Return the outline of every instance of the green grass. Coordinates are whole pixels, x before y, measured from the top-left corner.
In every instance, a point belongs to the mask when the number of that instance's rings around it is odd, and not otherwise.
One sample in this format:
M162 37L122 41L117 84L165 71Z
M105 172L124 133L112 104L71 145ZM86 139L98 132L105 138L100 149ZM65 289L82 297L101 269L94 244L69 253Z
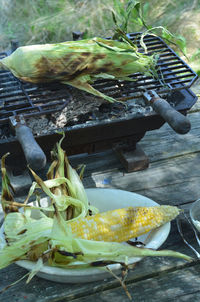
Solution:
M0 50L9 49L11 40L18 40L21 45L58 42L64 41L72 39L72 31L78 31L85 32L87 37L101 36L102 37L110 36L113 34L114 24L112 18L112 12L115 12L119 24L122 20L122 13L121 6L128 2L127 0L34 0L0 0ZM199 43L200 31L200 0L194 0L187 1L183 0L148 0L150 1L141 0L143 7L143 13L146 23L150 26L163 26L170 30L174 34L183 36L186 40L187 52L192 59L191 63L196 71L200 70L200 60L199 55L200 47ZM127 31L136 31L144 29L140 21L135 14L132 14Z

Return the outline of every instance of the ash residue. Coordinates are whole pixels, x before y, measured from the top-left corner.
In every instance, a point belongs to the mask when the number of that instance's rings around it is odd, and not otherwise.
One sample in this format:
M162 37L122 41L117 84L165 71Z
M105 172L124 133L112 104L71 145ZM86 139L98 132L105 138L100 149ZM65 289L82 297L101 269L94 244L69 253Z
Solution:
M83 124L89 124L95 122L102 121L106 120L107 121L120 118L121 119L129 117L134 117L143 116L148 114L152 111L151 107L145 106L143 98L129 100L123 103L118 102L114 103L110 103L105 100L83 92L73 88L70 92L72 96L72 100L68 103L66 107L60 111L51 114L31 117L26 119L26 124L32 131L35 136L44 135L50 134L58 129L61 129L65 127ZM0 134L1 138L11 137L15 134L9 130L9 126L5 126L4 129Z

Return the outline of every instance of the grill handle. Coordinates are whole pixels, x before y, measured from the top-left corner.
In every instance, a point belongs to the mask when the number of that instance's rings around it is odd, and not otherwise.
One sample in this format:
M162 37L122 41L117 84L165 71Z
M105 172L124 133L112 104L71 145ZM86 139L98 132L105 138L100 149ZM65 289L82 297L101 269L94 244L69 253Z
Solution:
M157 93L154 91L149 91L144 93L144 96L146 100L150 103L155 112L162 116L165 121L170 125L173 130L179 134L185 134L189 132L191 128L191 125L189 119L185 116L176 110L165 100L159 97Z
M40 170L45 167L46 163L46 157L43 151L38 144L35 139L30 128L26 125L24 120L23 117L19 116L14 116L10 118L11 123L15 130L16 136L21 145L22 148L28 165L34 170Z

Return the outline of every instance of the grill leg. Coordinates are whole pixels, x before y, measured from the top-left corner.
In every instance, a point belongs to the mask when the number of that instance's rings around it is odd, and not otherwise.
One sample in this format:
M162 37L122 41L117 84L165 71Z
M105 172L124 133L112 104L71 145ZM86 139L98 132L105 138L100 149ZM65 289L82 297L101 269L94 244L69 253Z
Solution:
M133 172L141 170L148 168L149 164L149 160L147 156L141 147L137 144L135 144L135 146L131 148L130 147L130 146L126 148L127 147L122 148L118 147L117 146L113 148L115 152L126 171L127 172Z

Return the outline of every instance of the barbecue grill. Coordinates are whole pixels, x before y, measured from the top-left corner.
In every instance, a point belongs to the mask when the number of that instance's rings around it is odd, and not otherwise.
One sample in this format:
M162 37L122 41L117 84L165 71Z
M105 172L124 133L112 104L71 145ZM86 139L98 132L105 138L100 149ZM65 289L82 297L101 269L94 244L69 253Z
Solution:
M159 37L148 35L144 39L147 48L148 54L159 53L159 58L157 66L158 78L154 78L137 73L131 75L132 81L122 81L101 79L95 82L94 87L100 91L126 104L119 103L111 104L106 101L101 102L95 97L95 102L100 104L93 110L90 105L88 111L78 115L75 111L76 119L70 119L61 129L67 134L62 145L68 155L84 153L92 153L111 148L115 149L128 172L148 167L148 160L143 152L139 149L137 144L147 131L160 128L167 121L176 132L184 133L190 130L189 122L186 117L187 111L195 104L197 97L189 88L198 77L193 70ZM45 116L52 122L55 117L55 112L60 112L69 106L77 93L77 89L57 83L49 85L37 85L21 82L8 71L0 71L0 122L1 126L0 147L0 156L8 152L12 153L8 159L8 165L26 167L27 163L32 164L31 159L34 148L34 140L37 140L39 156L42 155L43 167L45 163L45 157L49 158L50 152L60 137L56 128L38 134L34 137L27 128L26 123L31 119L40 119ZM127 35L138 47L140 52L144 51L140 45L140 33L131 33ZM85 92L77 96L77 101L83 98L82 102L92 97ZM157 108L156 101L159 97L163 99L161 108ZM0 58L6 57L7 53L0 53ZM178 128L173 125L178 123L181 118ZM23 126L26 131L23 135Z

